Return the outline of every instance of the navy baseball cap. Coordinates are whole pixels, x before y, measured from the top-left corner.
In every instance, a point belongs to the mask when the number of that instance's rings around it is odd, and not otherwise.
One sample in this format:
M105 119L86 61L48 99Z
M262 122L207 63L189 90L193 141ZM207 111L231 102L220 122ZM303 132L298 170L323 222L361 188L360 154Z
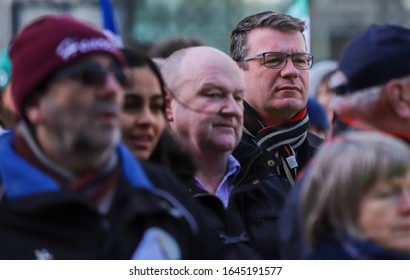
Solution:
M312 97L311 96L308 100L307 105L307 113L309 117L310 125L314 125L323 130L328 130L330 125L327 116L326 110L323 106L323 105L318 102L316 98Z
M394 78L399 78L410 74L410 29L404 27L392 25L371 25L368 29L361 33L350 41L343 51L339 60L339 69L345 77L344 81L336 85L335 89L337 94L341 95L347 92L355 91L383 84Z

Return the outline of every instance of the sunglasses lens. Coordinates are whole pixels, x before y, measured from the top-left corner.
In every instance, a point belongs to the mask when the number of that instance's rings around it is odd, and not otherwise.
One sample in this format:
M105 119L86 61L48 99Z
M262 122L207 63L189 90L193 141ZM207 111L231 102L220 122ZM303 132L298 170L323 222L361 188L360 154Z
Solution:
M113 74L119 83L124 87L128 85L129 84L129 80L127 74L126 76L125 68L121 66L117 65L117 66L112 67L109 71Z
M96 64L87 64L89 65L85 65L79 69L76 75L78 80L85 85L96 86L100 86L104 85L106 78L107 73L106 72L102 67Z
M54 75L54 80L58 80L69 79L76 80L87 86L102 86L104 85L109 74L113 74L117 81L123 86L127 86L129 80L124 68L120 65L114 65L106 69L100 65L96 63L87 63L73 66L63 70Z

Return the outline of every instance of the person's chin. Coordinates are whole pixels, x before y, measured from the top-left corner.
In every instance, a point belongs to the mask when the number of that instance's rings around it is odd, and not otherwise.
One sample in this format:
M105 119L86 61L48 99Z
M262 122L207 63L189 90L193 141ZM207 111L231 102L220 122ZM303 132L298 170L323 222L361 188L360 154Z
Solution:
M105 128L95 133L96 134L96 138L99 139L99 142L103 143L107 146L112 146L118 144L116 143L120 141L120 132L118 128L117 127L113 127L109 128L105 127Z
M227 141L228 140L222 141L221 141L215 144L217 145L214 145L218 147L218 150L226 152L232 152L236 147L237 146L236 141L232 140Z
M139 150L135 151L135 149L133 153L134 155L138 160L145 161L149 159L150 155L151 154L147 151L143 151Z
M305 102L299 98L285 98L280 101L279 106L280 107L285 110L298 112L302 110L302 109L306 107L306 102Z

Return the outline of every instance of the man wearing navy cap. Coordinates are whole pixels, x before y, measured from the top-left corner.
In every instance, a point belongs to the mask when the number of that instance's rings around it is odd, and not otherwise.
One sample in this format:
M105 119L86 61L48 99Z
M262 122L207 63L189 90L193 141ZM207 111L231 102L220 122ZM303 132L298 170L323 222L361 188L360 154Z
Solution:
M339 72L330 80L331 86L335 88L337 97L331 102L338 117L335 129L334 135L338 135L346 130L357 129L376 129L403 139L410 143L410 29L392 25L373 25L364 32L355 37L342 53L339 63Z
M309 117L310 123L309 129L308 130L323 139L327 139L328 135L330 131L330 126L325 107L314 97L310 97L308 100L307 105L307 112Z
M378 130L410 142L410 29L392 25L373 25L353 39L345 48L339 60L339 71L332 77L330 82L337 95L331 103L337 115L337 120L332 132L332 137L336 137L347 131L362 130ZM280 236L282 243L284 257L288 259L302 259L306 254L300 222L299 203L300 190L304 179L298 181L287 200L281 216Z

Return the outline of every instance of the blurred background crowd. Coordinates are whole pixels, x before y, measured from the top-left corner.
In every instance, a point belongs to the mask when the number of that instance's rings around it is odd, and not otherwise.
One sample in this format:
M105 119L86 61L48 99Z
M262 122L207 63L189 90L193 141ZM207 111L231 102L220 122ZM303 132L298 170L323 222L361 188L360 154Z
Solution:
M0 171L0 236L0 258L11 259L240 259L410 259L410 244L410 75L410 22L407 18L410 0L390 1L271 0L145 1L10 1L1 1L0 74L1 104Z
M310 99L309 106L312 129L324 138L334 115L327 107L331 96L324 85L320 88L320 84L326 84L331 74L335 71L341 52L349 40L373 23L398 25L410 28L410 20L408 16L410 9L410 0L364 0L360 1L350 0L194 0L110 0L114 12L116 28L124 45L139 50L153 58L158 62L180 47L205 45L216 48L228 54L229 33L238 21L247 15L266 10L272 10L293 15L307 22L308 30L304 32L307 39L309 52L313 54L315 62L310 74ZM11 68L7 55L7 47L11 39L23 26L39 16L50 13L56 14L67 13L101 27L105 25L100 0L6 0L0 2L0 25L3 29L0 33L0 89L4 91L9 81ZM7 126L7 119L14 123L13 117L6 114L2 119L2 127ZM323 109L325 110L329 123L325 122ZM6 93L2 100L7 104L7 97Z
M150 0L112 0L120 31L126 46L135 45L148 50L153 43L173 36L184 35L188 37L199 37L205 44L227 52L229 33L240 19L249 14L266 10L273 10L285 13L296 0ZM304 0L309 3L308 9L310 18L311 51L315 56L315 61L327 59L337 60L341 51L348 40L372 23L387 23L410 27L410 0L404 0L308 0ZM101 15L99 9L99 0L2 0L0 4L0 25L3 29L0 33L0 48L6 47L10 39L24 24L45 13L55 13L66 12L101 26Z

